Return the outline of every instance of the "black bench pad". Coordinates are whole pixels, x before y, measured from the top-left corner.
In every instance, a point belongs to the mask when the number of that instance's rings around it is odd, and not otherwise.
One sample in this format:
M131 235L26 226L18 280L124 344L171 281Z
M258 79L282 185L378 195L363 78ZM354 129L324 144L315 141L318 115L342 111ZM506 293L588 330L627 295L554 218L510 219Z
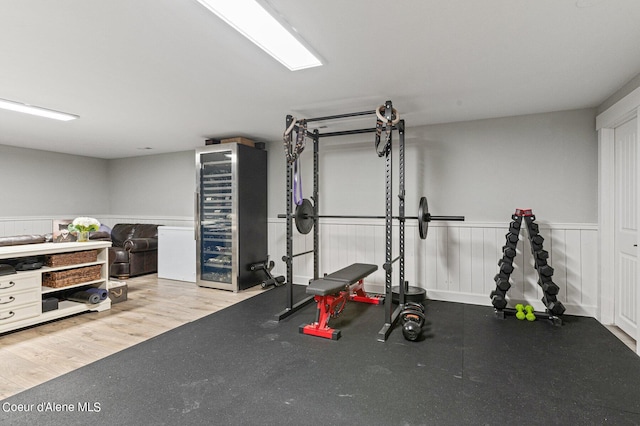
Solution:
M317 280L312 281L306 289L306 293L316 295L323 296L336 293L357 282L374 272L378 269L377 265L356 263L342 269Z
M366 277L377 270L379 266L372 264L368 264L356 263L339 270L324 277L326 279L346 281L352 284Z
M333 294L345 289L349 285L344 281L338 281L323 279L313 280L306 289L307 294L322 296Z

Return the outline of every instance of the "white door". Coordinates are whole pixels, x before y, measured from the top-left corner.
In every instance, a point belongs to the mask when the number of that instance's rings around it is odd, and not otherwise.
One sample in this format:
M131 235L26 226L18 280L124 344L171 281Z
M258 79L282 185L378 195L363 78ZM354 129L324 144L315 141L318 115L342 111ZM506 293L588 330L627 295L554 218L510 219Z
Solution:
M617 326L630 336L635 338L637 331L637 278L638 258L637 254L638 234L638 182L637 117L615 128L615 195L615 294L615 322Z

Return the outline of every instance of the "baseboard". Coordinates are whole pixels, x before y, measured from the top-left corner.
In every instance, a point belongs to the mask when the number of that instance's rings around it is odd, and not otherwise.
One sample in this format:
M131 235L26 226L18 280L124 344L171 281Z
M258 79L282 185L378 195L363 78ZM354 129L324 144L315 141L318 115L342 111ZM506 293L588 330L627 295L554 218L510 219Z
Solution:
M492 306L488 294L484 295L446 291L431 289L426 289L427 299L441 301L475 305L482 306ZM560 300L566 308L565 315L572 315L590 317L595 317L596 310L596 306L585 306L570 304ZM532 305L536 311L543 312L545 308L541 301L537 300L509 299L509 305L514 306L519 303ZM365 291L369 293L380 294L384 294L385 290L384 286L373 284L367 284L365 280ZM299 276L293 280L297 283L306 285L312 277L305 277Z

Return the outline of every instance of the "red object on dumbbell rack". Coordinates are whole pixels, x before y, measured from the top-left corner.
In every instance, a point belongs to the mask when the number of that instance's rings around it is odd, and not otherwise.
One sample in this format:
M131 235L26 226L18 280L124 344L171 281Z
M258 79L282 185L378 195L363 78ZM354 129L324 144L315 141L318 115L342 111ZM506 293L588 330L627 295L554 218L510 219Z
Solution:
M519 216L526 217L533 216L532 209L516 209L514 214L515 216Z

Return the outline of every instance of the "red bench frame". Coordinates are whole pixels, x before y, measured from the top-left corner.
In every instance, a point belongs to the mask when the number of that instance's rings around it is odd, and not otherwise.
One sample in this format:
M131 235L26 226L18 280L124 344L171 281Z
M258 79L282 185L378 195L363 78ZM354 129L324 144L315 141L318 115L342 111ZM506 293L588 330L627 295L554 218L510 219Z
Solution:
M335 340L339 339L342 331L329 327L328 322L332 317L336 317L341 313L345 306L347 301L351 301L379 305L384 303L384 295L368 295L364 290L364 280L360 279L359 281L351 285L346 289L335 294L323 295L315 295L314 300L316 301L318 310L317 315L317 319L314 323L301 325L299 331L304 334Z

